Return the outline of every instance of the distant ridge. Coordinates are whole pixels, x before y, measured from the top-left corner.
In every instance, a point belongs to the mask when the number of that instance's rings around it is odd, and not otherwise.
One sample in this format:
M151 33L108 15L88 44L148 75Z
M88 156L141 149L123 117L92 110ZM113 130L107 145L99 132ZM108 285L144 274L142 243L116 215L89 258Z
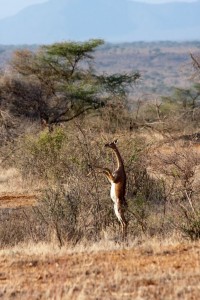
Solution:
M200 1L193 2L189 3L185 2L177 2L161 4L151 4L129 1L131 0L50 0L47 2L27 7L14 16L0 20L0 44L43 44L66 40L85 40L91 38L102 38L110 42L155 41L170 40L174 41L195 40L200 40Z

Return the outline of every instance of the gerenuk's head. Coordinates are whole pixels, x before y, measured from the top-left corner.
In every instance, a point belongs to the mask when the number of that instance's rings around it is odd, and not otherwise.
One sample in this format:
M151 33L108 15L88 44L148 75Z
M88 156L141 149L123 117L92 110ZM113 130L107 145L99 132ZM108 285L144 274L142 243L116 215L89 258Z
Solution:
M105 148L106 147L113 149L116 149L116 145L118 141L117 139L113 141L113 142L105 144Z

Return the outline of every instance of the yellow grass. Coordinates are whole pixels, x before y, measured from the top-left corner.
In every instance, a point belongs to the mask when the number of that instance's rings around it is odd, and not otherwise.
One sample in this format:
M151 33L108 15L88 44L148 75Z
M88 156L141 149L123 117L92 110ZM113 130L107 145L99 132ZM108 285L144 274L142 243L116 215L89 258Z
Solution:
M22 245L1 251L0 256L0 296L4 299L14 298L15 299L167 299L197 299L200 292L200 243L177 242L172 238L162 241L155 239L149 239L140 243L134 240L129 246L117 245L112 242L104 241L94 244L83 244L73 248L69 245L66 245L60 249L53 244L29 244Z
M21 192L23 189L23 183L22 179L17 170L13 168L7 169L0 168L0 193L7 193L16 192L16 188L18 192Z
M40 189L41 185L39 181L30 183L30 181L24 181L21 176L20 173L17 169L13 168L5 169L1 167L0 170L0 208L13 207L23 206L27 206L32 205L36 203L36 195L38 190Z

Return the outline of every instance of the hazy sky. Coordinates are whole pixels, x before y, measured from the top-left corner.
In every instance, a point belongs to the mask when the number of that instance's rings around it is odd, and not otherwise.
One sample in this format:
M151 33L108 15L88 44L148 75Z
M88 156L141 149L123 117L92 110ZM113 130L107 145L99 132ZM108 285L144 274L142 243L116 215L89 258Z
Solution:
M0 18L3 18L12 15L16 14L19 11L25 7L30 5L33 4L45 2L47 2L47 0L0 0Z
M3 18L12 15L16 14L19 11L29 5L39 3L46 2L49 0L0 0L0 18ZM194 0L136 0L141 2L156 3L160 3L176 1L189 2L196 1ZM135 1L133 0L128 0L131 1Z

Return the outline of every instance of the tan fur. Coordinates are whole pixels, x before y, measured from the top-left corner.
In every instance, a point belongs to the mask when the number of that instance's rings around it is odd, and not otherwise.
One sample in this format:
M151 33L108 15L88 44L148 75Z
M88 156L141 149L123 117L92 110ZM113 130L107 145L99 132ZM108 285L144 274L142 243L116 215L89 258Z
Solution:
M125 239L127 235L127 223L126 219L124 215L125 208L127 205L125 198L126 184L126 175L122 158L116 145L117 141L113 142L105 145L105 147L111 148L114 152L116 157L117 163L117 167L114 172L112 172L107 168L101 168L103 173L105 174L111 184L111 190L110 192L111 198L114 203L114 210L117 217L121 225L122 229L123 240L124 239Z

